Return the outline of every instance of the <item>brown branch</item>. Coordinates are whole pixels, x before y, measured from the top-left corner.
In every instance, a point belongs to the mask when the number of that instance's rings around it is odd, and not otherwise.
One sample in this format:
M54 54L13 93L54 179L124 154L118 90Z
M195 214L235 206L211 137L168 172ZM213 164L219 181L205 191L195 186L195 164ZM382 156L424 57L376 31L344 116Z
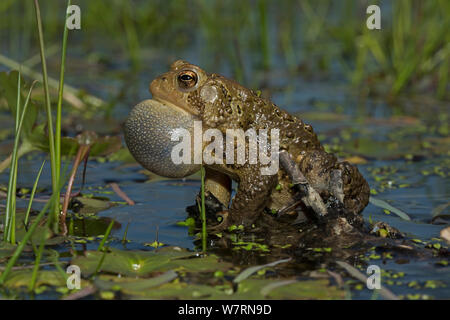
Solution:
M131 199L122 191L117 183L110 183L110 185L114 192L122 199L127 202L128 205L135 205L135 202Z
M78 168L81 162L89 153L90 149L90 145L80 145L75 158L71 172L66 192L64 196L63 208L60 217L60 224L63 236L67 234L67 227L65 223L69 202L70 202L73 185Z

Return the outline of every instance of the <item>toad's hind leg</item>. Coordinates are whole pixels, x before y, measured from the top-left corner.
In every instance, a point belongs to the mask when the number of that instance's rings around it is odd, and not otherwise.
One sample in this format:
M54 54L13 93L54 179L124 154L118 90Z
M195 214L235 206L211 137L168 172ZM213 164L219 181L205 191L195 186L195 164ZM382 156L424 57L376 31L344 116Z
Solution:
M212 170L207 168L205 176L205 193L211 193L223 206L227 208L231 199L231 179L227 175L217 171Z
M333 196L341 202L349 213L358 214L367 206L369 199L369 194L370 190L367 182L356 167L347 162L338 162L335 156L322 150L314 150L305 154L300 161L299 166L300 170L305 176L310 184L323 196Z
M341 185L340 193L341 191L345 197L343 202L346 209L355 214L359 213L368 205L370 193L370 188L367 182L359 171L357 167L345 161L337 163L335 171L340 172L338 175L332 175L332 180L329 186ZM337 178L338 179L343 182L336 183ZM336 188L330 191L335 193Z

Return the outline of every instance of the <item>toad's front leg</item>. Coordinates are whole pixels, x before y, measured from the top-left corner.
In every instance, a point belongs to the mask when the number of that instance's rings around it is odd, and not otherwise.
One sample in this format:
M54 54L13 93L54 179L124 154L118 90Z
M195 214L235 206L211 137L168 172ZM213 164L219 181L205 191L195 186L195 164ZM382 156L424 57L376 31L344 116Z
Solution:
M271 190L276 186L278 175L265 175L261 174L261 166L247 163L242 166L231 168L225 165L217 165L213 168L232 175L233 179L238 183L238 188L235 196L228 210L224 212L219 213L223 218L222 223L214 228L216 230L222 230L232 225L244 225L244 227L250 227L262 213L270 200L270 196Z

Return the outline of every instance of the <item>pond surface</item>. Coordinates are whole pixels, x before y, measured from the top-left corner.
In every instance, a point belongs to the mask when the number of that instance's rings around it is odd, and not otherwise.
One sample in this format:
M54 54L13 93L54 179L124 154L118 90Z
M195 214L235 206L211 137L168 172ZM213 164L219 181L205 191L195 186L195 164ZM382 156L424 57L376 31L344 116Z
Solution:
M307 80L282 74L271 76L262 93L270 96L277 105L298 116L311 125L329 150L336 152L341 157L358 163L358 167L370 184L373 198L384 200L407 214L412 221L405 221L394 213L369 203L363 214L365 221L383 221L404 233L407 239L415 239L417 248L433 252L425 245L439 243L443 248L449 245L439 239L439 233L448 223L448 206L442 213L441 224L431 224L433 210L449 202L450 190L449 169L450 165L448 129L449 109L445 104L416 97L389 104L379 99L361 99L339 80L324 82ZM186 207L193 205L200 186L199 176L195 175L186 179L174 180L150 178L137 163L118 161L98 161L93 159L88 162L86 180L82 194L106 198L109 202L117 202L114 206L98 212L96 217L85 217L86 223L108 218L117 221L111 235L114 240L107 245L121 249L153 250L148 245L156 240L166 245L199 250L196 235L176 223L187 219ZM121 98L115 101L111 119L107 124L100 119L85 121L85 128L94 128L102 134L116 134L132 106L151 96L147 90L149 81L167 68L163 59L153 59L141 73L128 77L127 66L119 61L112 69L101 73L88 72L87 67L68 68L66 83L80 87L107 100L114 91L126 87ZM385 259L371 251L365 254L371 257L369 264L376 264L384 271L381 283L396 294L406 298L450 298L450 270L448 264L448 255L431 258ZM18 187L31 188L43 158L42 153L33 153L20 159ZM373 291L349 281L349 292L352 299L369 299L373 297ZM41 191L37 198L44 198L51 188L49 164L46 164L40 183ZM136 204L132 206L126 205L107 185L113 182L118 183L120 187ZM75 245L78 250L96 250L99 240L88 240L84 243ZM102 234L108 223L104 222L98 231L87 232L86 237ZM59 297L54 291L47 291L36 298L48 298ZM187 52L186 59L193 56L192 63L203 65L193 52ZM69 253L69 246L59 245L56 249L63 255ZM0 177L0 185L7 186L8 175L5 171ZM10 116L3 112L1 123L12 124ZM3 150L12 142L9 138L2 143ZM26 207L26 200L19 200L18 207ZM78 178L74 190L78 190L82 178ZM124 244L120 242L125 232L128 242ZM217 250L223 255L225 261L230 253ZM42 202L34 205L35 210L42 207ZM69 134L74 134L76 130L67 127ZM278 266L277 271L283 274L283 267ZM247 266L243 260L240 268ZM217 73L223 70L209 70ZM350 280L347 274L343 280ZM75 51L73 61L78 56Z

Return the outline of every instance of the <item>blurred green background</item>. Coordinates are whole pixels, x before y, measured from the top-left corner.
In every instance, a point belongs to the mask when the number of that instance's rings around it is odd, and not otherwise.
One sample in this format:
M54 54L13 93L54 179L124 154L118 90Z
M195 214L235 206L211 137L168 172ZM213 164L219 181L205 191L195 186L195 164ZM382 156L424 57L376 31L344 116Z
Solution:
M77 57L81 60L68 60L68 69L93 68L99 73L106 68L151 74L148 78L165 69L175 58L183 58L197 64L212 72L222 72L251 87L262 88L272 77L299 76L311 81L333 79L343 80L358 89L360 94L390 97L406 94L425 94L441 99L449 99L448 86L450 46L450 2L446 0L420 1L401 0L393 1L359 1L355 0L335 1L286 0L282 1L255 0L251 1L213 1L199 0L177 1L153 0L121 1L78 0L73 2L81 7L81 30L69 32L69 57ZM33 7L28 0L1 0L0 5L0 26L1 54L32 67L39 63L36 27ZM47 1L40 2L49 59L59 56L66 1ZM381 30L368 30L366 26L366 7L372 3L381 6Z

